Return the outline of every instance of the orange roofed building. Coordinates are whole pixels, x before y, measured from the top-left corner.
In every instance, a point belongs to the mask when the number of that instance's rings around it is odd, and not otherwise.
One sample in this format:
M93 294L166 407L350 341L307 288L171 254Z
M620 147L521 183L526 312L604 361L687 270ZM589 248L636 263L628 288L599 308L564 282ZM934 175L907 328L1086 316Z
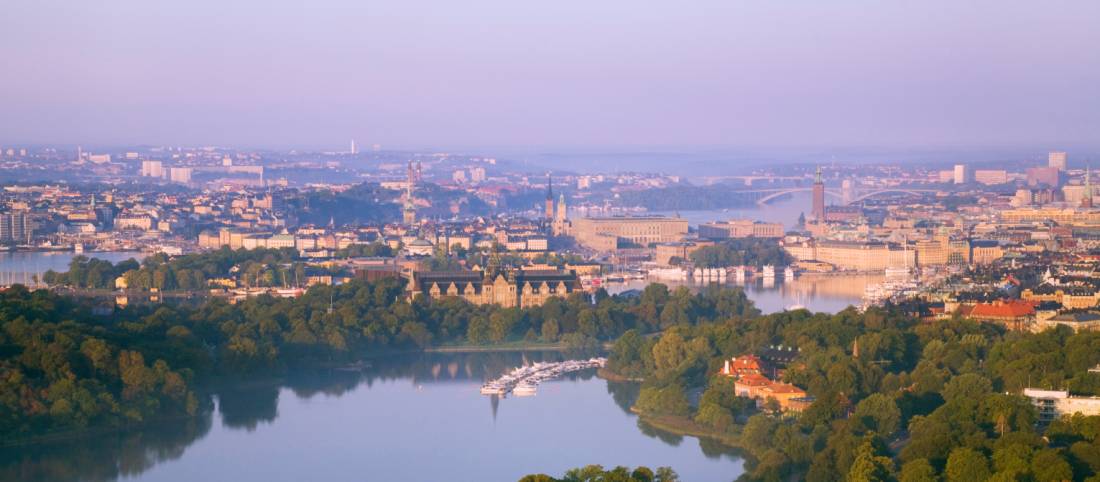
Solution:
M978 303L969 308L969 313L964 307L963 314L974 320L984 322L999 323L1012 330L1028 330L1035 321L1035 303L1031 301L1011 300L999 300L991 303Z
M735 378L734 385L735 396L755 399L758 407L762 407L769 398L777 401L782 411L799 413L809 407L813 400L805 391L791 384L771 380L764 374L767 368L762 360L753 355L746 355L727 360L724 364L721 374Z

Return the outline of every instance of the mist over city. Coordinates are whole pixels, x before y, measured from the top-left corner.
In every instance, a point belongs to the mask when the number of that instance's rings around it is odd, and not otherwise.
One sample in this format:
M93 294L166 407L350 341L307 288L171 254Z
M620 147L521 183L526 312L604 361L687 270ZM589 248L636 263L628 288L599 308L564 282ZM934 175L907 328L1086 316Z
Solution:
M1094 164L1100 169L1100 4L1086 0L892 3L856 0L646 2L384 1L136 1L10 0L0 9L0 298L0 481L383 480L418 481L1097 481L1100 473L1100 211Z

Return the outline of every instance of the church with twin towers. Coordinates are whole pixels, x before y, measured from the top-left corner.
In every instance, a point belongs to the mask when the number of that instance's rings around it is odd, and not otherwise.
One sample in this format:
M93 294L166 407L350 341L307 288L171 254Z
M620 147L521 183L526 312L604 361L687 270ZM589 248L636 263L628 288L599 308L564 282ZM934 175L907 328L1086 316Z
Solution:
M547 181L545 205L545 211L543 219L546 229L554 236L565 236L569 235L570 224L567 214L567 207L564 194L560 192L556 207L554 202L551 173L547 173Z

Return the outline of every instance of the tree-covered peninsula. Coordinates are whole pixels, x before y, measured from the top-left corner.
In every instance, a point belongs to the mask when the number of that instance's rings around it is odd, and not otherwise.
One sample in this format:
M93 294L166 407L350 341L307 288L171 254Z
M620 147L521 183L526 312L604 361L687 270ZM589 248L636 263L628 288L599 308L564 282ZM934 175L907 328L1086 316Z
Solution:
M455 298L430 303L421 298L409 300L399 279L384 279L373 282L359 280L337 286L317 285L295 299L259 295L234 304L217 297L196 304L137 305L110 309L93 299L62 296L43 290L31 291L19 286L0 292L0 433L7 442L87 428L128 426L167 416L189 416L210 407L203 382L219 376L260 376L304 365L345 363L369 356L447 344L473 344L528 343L541 346L591 347L629 331L654 332L674 325L708 323L757 314L742 291L710 290L695 294L685 289L670 291L662 285L653 285L637 296L619 296L574 294L567 298L554 298L540 307L523 309L473 305Z

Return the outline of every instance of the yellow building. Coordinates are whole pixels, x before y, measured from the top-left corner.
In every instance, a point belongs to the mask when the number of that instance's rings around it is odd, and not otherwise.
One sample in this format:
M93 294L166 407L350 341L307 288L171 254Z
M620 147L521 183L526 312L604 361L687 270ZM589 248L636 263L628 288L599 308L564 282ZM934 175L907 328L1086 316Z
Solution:
M583 246L600 251L610 251L618 248L622 242L643 246L647 246L654 243L668 243L681 241L688 232L688 220L680 218L660 217L604 217L600 218L582 218L573 222L569 229L571 235Z
M785 235L783 224L779 223L772 223L758 222L751 220L731 220L724 222L705 223L699 226L699 237L719 239L730 238L746 238L750 237L763 238L781 238Z
M1019 208L1002 211L1000 215L1002 221L1013 223L1036 222L1052 221L1062 224L1100 224L1100 211L1084 210L1065 208Z
M915 250L906 250L901 246L887 243L873 242L859 242L824 240L817 240L783 247L797 262L814 261L827 263L841 270L868 271L879 271L892 267L915 266Z
M918 266L927 266L953 264L969 264L971 260L971 252L969 240L952 240L947 236L938 236L934 239L915 242L916 259Z
M1064 308L1073 309L1091 308L1100 304L1100 292L1096 292L1086 288L1072 289L1053 288L1049 286L1041 286L1034 289L1025 289L1021 294L1021 299L1026 301L1041 302L1047 301L1060 303Z
M458 297L477 305L492 304L508 307L524 307L539 306L552 297L565 298L570 294L581 290L581 285L575 271L555 270L530 270L518 269L492 274L478 270L450 272L412 272L406 290L411 299L420 294L430 299L440 299L446 297Z

